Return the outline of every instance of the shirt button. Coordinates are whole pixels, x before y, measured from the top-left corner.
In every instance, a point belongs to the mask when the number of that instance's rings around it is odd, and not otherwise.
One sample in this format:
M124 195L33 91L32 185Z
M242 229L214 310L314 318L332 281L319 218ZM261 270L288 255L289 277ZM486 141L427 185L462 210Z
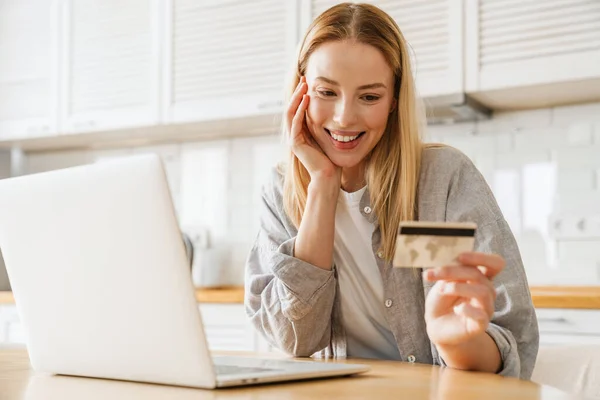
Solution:
M372 211L371 207L367 206L364 208L364 212L367 214L370 214Z
M409 355L408 358L407 357L409 363L414 363L416 361L416 357L413 355Z
M377 254L377 255L380 259L383 258L383 253L382 251L378 251Z
M391 299L387 299L385 302L385 307L390 308L392 306L393 302Z

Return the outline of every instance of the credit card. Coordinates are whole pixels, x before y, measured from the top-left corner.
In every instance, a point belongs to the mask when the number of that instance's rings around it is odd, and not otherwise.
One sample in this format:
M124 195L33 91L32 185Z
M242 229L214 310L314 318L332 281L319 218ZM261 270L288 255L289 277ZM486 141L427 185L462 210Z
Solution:
M476 223L456 222L437 222L415 221L407 221L400 224L392 266L400 268L429 268L445 266L453 263L461 253L473 251L474 247L475 233L477 227Z

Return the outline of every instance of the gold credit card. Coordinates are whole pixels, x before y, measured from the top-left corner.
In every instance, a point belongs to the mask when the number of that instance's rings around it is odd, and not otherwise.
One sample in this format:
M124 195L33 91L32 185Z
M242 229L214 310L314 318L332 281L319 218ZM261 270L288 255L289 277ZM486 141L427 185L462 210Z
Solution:
M402 268L428 268L445 266L453 263L461 253L472 251L474 247L475 233L477 227L476 223L456 222L405 221L400 224L392 266Z

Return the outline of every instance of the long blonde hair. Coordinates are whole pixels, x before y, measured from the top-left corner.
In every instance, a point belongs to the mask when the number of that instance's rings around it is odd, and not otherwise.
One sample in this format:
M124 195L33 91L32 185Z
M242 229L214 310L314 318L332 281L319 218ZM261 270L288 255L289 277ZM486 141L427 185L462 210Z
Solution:
M309 57L323 42L349 40L373 46L381 52L394 73L394 96L397 105L389 115L386 129L381 139L368 156L366 162L365 178L369 189L372 208L377 216L382 237L380 250L388 261L393 257L399 223L404 220L415 220L417 212L416 199L423 145L420 137L424 119L423 107L417 99L407 44L395 21L387 14L377 7L367 4L342 3L330 8L317 17L309 27L299 49L298 58L286 95L289 101L301 76L305 75ZM306 204L310 174L290 149L289 160L284 177L284 208L292 222L299 227Z

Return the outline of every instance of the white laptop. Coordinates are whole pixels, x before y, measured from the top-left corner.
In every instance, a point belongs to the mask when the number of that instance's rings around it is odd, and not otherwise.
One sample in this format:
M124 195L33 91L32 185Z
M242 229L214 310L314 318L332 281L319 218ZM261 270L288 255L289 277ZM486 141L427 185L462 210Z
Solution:
M17 306L27 337L27 345L32 366L35 370L59 374L116 379L208 388L356 374L369 370L365 365L310 361L263 359L244 357L212 357L208 348L184 247L161 162L156 155L146 155L8 179L0 180L0 243Z

